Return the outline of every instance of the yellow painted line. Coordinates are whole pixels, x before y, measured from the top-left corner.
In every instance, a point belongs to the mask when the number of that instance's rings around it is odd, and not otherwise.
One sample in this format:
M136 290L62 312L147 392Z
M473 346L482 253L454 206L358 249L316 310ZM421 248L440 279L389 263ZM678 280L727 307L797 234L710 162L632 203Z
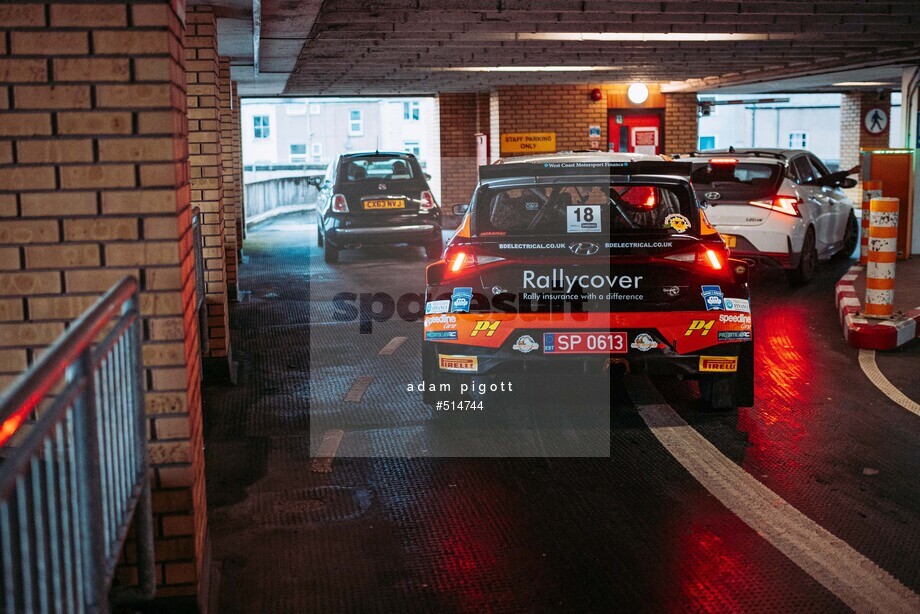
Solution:
M393 338L390 342L379 351L378 355L384 356L385 355L392 355L407 339L407 337L398 336Z
M316 454L311 463L311 471L318 473L331 473L333 461L344 434L343 430L335 429L326 432L321 442Z
M346 401L353 402L357 402L361 400L366 391L374 380L374 376L362 376L357 378L349 390L344 399Z
M874 563L800 512L725 456L678 415L664 400L646 377L629 377L626 382L627 389L638 409L640 415L658 440L681 465L728 509L817 581L857 612L920 612L920 597Z
M869 350L861 349L859 355L859 364L865 374L874 385L893 401L914 414L920 417L920 404L910 399L891 383L880 370L876 363L874 350Z

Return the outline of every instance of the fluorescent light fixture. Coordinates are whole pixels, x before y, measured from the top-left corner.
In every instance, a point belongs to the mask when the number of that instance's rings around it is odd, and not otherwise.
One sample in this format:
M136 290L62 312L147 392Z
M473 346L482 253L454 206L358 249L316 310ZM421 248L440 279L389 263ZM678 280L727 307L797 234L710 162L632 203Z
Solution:
M554 32L543 32L541 33L519 33L512 35L518 40L594 41L684 42L722 42L768 40L786 40L803 37L797 33L642 33L620 32L588 33Z
M447 67L433 67L428 70L435 71L483 72L582 72L605 71L615 71L622 70L622 67L616 66L518 66L510 65L508 66L469 66Z
M860 87L883 86L888 86L893 84L889 82L871 81L853 81L851 82L843 82L833 83L832 86L845 87Z

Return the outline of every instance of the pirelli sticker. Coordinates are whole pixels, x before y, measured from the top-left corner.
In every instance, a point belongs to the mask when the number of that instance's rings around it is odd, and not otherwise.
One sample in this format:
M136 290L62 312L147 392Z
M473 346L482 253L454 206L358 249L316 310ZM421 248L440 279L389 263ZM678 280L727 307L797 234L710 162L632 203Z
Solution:
M478 372L478 358L474 356L448 355L443 355L439 354L439 366L441 370L461 372Z
M738 357L713 356L700 356L699 363L699 372L714 372L716 373L737 372Z

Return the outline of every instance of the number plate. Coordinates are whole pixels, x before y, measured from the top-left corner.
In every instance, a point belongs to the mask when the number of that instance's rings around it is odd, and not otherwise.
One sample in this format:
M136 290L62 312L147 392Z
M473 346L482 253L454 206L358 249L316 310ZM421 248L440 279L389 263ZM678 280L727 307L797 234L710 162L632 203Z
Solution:
M734 248L736 245L736 237L732 235L728 235L722 234L721 236L723 240L728 248Z
M368 200L364 201L364 209L367 210L392 209L405 209L405 201L402 199L384 199L382 200Z
M628 349L626 332L582 332L578 333L566 332L554 332L550 333L544 333L543 340L544 353L563 354L626 354Z

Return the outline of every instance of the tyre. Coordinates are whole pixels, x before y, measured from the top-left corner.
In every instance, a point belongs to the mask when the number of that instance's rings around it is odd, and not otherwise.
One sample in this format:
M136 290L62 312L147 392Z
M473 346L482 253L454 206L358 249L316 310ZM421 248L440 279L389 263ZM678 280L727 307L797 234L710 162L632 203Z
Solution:
M815 236L813 228L808 228L797 268L785 270L788 283L792 286L799 286L808 284L813 279L818 261Z
M325 263L333 264L338 263L339 259L339 249L327 241L324 241L324 249L323 254Z
M427 259L432 261L437 260L441 257L444 248L443 239L439 237L437 240L425 245L425 254Z
M699 384L701 398L708 409L723 411L733 410L739 407L751 407L754 403L754 379L753 342L745 342L739 351L737 371L733 373L708 376L700 379Z
M841 249L833 257L843 259L849 258L853 253L859 241L860 235L859 225L852 210L851 210L848 217L843 239L843 243Z

